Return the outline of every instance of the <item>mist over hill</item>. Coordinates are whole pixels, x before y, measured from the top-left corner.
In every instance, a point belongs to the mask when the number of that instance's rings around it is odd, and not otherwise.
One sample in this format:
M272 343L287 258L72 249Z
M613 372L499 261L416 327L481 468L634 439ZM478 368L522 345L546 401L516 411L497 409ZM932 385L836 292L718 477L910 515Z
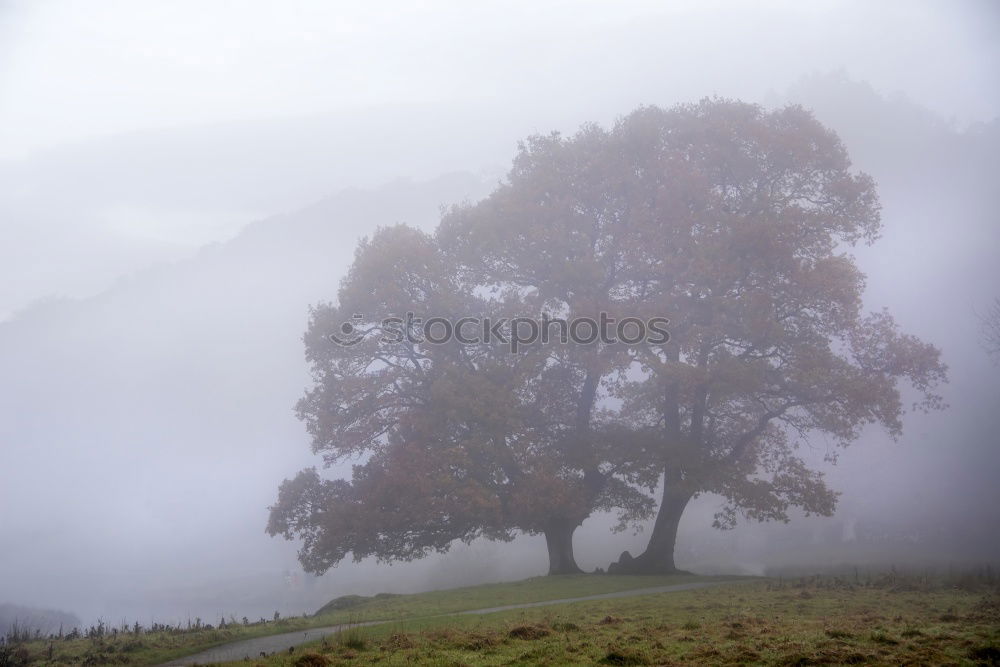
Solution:
M0 228L0 319L47 295L89 297L109 288L115 280L155 264L193 257L202 245L232 239L250 220L289 213L347 187L378 187L398 179L426 180L450 172L487 169L494 178L514 153L515 141L534 127L520 116L484 129L462 120L483 115L484 109L475 107L447 109L402 105L303 117L219 123L152 130L89 140L16 159L0 160L0 217L7 223ZM38 263L38 253L43 246L50 261Z
M293 545L266 537L263 524L280 480L317 461L291 408L309 381L301 342L310 304L332 300L359 238L381 225L403 222L432 231L442 206L487 195L524 133L556 129L571 133L588 116L530 123L513 114L504 122L452 133L451 116L436 109L395 108L369 116L241 123L134 135L0 165L0 177L12 186L0 200L2 214L19 216L0 256L13 277L28 263L13 240L68 231L62 246L80 283L78 298L47 299L24 309L8 287L1 309L22 309L0 325L0 502L6 509L0 564L0 589L5 600L71 609L84 619L204 616L310 612L335 594L392 592L540 573L544 558L536 536L505 545L475 544L446 556L376 570L371 563L343 565L317 580L300 574ZM717 532L709 528L717 500L700 497L681 523L678 565L753 571L817 561L813 546L829 561L904 562L915 539L936 562L996 560L1000 553L991 525L999 501L1000 382L979 341L978 311L999 295L1000 122L960 129L901 97L888 97L841 74L809 76L772 103L801 102L841 135L858 168L871 172L880 185L886 233L874 247L854 250L869 276L867 307L891 306L905 329L940 346L951 369L948 413L908 417L901 443L871 431L828 470L833 486L844 492L837 516ZM131 238L71 222L73 213L98 217L115 205L126 219L135 210L218 217L217 240L197 248L131 226ZM602 568L623 550L641 548L645 535L609 535L610 518L596 516L577 532L580 565ZM26 278L39 295L60 288L40 274ZM43 228L26 211L58 224Z
M22 508L6 521L3 572L44 571L42 578L14 578L3 587L12 600L58 601L67 594L85 601L95 586L133 596L140 590L266 573L279 593L285 584L283 572L295 567L294 548L264 536L262 517L279 480L310 461L306 436L291 410L308 379L300 341L309 304L332 298L358 239L378 226L402 222L432 228L440 206L483 194L486 186L474 176L454 175L419 184L399 182L370 191L348 190L297 212L252 223L231 241L206 247L193 258L140 272L91 299L45 302L0 325L0 395L4 469L11 475L1 490L3 506ZM145 600L125 610L77 606L82 614L141 613ZM263 607L197 610L204 615L210 612L272 613L271 598ZM168 608L170 614L186 613L186 600Z
M57 634L61 631L68 632L73 628L80 626L81 622L76 615L69 613L55 610L41 609L5 603L0 603L0 632L5 636L13 629L18 628L20 632L37 633L42 635Z

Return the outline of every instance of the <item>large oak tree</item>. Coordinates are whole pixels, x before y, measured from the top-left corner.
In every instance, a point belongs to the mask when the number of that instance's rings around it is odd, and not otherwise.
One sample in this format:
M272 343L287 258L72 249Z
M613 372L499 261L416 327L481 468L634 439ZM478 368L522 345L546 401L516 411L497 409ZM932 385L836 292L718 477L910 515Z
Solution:
M331 463L359 456L352 480L324 480L312 469L283 484L268 531L304 538L303 563L320 572L346 556L406 559L481 536L507 540L516 530L546 535L552 573L577 571L571 544L574 529L595 510L618 510L624 523L642 519L651 509L644 492L661 485L661 500L647 550L613 565L621 571L670 572L679 520L692 497L712 492L726 499L715 525L729 527L740 513L755 520L787 520L791 507L830 515L837 496L798 454L801 444L817 438L845 447L870 423L900 435L906 383L916 409L941 407L935 389L945 376L935 348L900 332L886 311L865 315L860 304L865 280L849 252L853 243L876 241L880 227L878 199L870 177L853 172L839 139L798 106L767 112L756 106L718 99L671 109L640 108L608 130L589 125L574 136L535 136L523 143L507 178L487 200L449 210L433 238L401 227L384 231L362 246L335 305L316 308L305 341L316 384L298 405L318 451ZM539 316L544 311L568 318L670 317L669 343L530 345L516 355L497 345L383 343L377 318L409 311L429 315ZM355 313L365 313L358 344L338 347L326 337Z

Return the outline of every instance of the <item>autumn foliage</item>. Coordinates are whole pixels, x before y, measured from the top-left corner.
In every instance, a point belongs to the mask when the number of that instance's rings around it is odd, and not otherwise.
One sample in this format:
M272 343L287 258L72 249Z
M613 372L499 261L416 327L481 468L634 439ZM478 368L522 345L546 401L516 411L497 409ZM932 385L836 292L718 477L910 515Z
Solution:
M552 573L576 571L571 534L594 511L616 511L624 526L650 517L659 502L647 552L614 565L621 571L672 572L677 525L690 498L709 492L726 499L715 523L724 528L738 520L786 520L792 507L819 514L833 513L837 495L798 453L800 446L822 435L832 458L870 423L901 434L904 384L910 386L918 410L942 407L935 389L946 377L937 349L899 331L888 312L865 313L860 305L865 282L849 248L878 239L881 217L874 182L853 170L840 140L799 106L772 111L722 99L671 108L641 107L608 129L588 125L573 136L534 136L522 144L508 177L487 199L448 210L433 237L403 226L386 228L362 245L334 304L316 306L304 341L315 380L297 410L327 464L358 457L351 480L326 480L312 469L283 484L267 530L303 540L302 559L308 570L322 571L344 558L410 559L474 538L509 539L519 531L546 535ZM532 345L515 355L497 345L384 343L379 319L409 311L457 318L465 315L593 317L669 317L671 340L665 344ZM327 335L358 312L365 315L359 344L339 347Z

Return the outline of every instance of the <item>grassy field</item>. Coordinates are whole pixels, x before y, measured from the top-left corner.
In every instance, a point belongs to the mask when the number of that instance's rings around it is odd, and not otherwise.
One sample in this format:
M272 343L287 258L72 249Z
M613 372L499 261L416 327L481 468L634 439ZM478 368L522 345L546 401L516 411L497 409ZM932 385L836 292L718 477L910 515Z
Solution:
M230 663L301 667L372 664L499 665L528 664L968 664L1000 664L1000 587L992 577L933 578L886 576L874 578L749 579L712 588L575 603L494 613L483 616L434 616L457 611L712 579L695 577L618 577L601 574L534 579L413 595L340 599L321 615L250 626L178 634L156 633L54 642L51 660L47 653L49 642L31 642L21 646L31 664L147 664L227 641L330 624L393 619L382 625L351 628L327 640L254 661Z
M707 664L953 664L957 665L1000 664L1000 590L989 580L946 581L886 576L870 582L823 578L792 581L758 580L705 589L578 603L497 613L486 616L427 619L347 630L333 639L250 664L307 667L368 664L499 665L530 664Z
M328 619L349 620L362 617L366 620L376 620L431 616L469 610L584 596L691 582L727 581L740 577L713 577L693 575L662 575L640 576L579 574L530 578L520 581L443 590L411 595L361 599L360 604L346 606L341 610L332 610L339 601L335 600L319 611ZM339 598L347 602L355 602L350 598Z
M152 665L232 641L357 621L413 619L474 609L582 596L655 586L724 579L720 577L700 577L692 575L657 576L568 575L553 577L538 577L510 583L489 584L409 595L384 595L371 598L348 596L334 601L314 616L289 618L265 623L231 623L223 628L216 627L133 632L127 627L107 629L98 636L75 639L35 640L0 649L0 667L11 665L75 665L92 664Z

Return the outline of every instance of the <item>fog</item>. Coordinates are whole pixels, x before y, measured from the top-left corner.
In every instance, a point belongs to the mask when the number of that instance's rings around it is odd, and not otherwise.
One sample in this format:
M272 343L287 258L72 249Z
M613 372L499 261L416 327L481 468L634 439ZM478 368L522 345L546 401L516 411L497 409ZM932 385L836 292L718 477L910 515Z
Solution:
M984 350L979 317L1000 294L1000 10L992 3L577 3L467 4L225 3L6 2L0 13L0 602L73 613L83 621L134 619L142 622L311 612L336 594L403 592L545 574L545 540L527 535L509 544L482 541L407 564L344 563L318 578L303 574L293 544L264 534L280 481L320 462L292 408L310 382L302 341L311 304L333 300L359 238L400 221L431 231L445 206L487 196L509 167L519 140L537 132L573 132L586 121L608 124L641 104L671 105L715 95L773 106L800 102L841 136L857 168L875 176L883 206L884 236L873 246L854 250L868 278L865 306L892 310L904 330L940 347L949 369L945 412L907 414L898 442L873 428L830 465L821 441L810 456L842 495L834 517L797 517L789 524L745 523L726 533L710 528L719 499L702 495L685 513L678 540L677 565L700 572L810 571L842 565L944 567L999 561L1000 367ZM582 568L605 567L624 550L641 551L649 532L610 534L613 517L593 516L576 533L576 554ZM349 463L325 474L350 474Z

